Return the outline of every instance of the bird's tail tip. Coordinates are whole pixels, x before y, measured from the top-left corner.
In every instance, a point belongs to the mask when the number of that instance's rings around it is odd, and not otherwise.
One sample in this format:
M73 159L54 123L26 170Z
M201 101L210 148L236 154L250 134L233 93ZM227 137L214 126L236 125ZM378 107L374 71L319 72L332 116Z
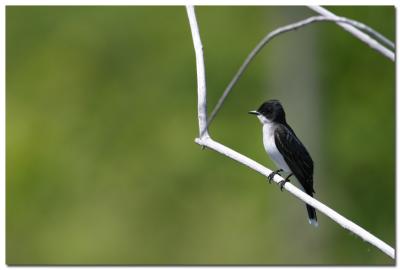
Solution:
M318 227L319 225L318 221L315 219L309 219L309 224L315 226L313 227Z

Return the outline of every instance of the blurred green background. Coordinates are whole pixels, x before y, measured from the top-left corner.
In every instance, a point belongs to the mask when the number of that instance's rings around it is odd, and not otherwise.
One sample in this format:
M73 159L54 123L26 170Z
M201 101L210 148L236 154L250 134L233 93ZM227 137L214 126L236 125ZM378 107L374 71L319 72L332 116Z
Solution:
M394 264L393 260L319 213L320 228L309 226L304 204L275 185L269 185L264 177L233 161L210 150L203 150L193 142L197 135L195 58L185 7L51 7L7 6L6 11L6 170L6 264L370 264ZM287 119L314 158L316 197L391 245L395 246L395 64L332 23L319 23L279 37L268 45L251 65L237 85L209 130L214 138L271 168L275 168L263 149L260 123L246 112L255 109L266 99L279 98L286 109ZM198 7L197 12L204 48L210 110L246 56L262 37L277 27L311 16L313 12L305 7ZM328 7L332 11L367 24L394 41L395 35L395 7Z

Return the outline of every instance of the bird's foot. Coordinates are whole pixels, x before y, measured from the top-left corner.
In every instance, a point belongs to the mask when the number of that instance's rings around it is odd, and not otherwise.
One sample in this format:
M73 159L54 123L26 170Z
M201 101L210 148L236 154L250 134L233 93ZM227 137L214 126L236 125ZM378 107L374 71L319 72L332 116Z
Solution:
M280 185L280 190L283 191L283 186L287 183L285 182L290 182L290 179L289 178L294 174L292 173L290 174L283 180L278 183L279 187Z
M285 180L287 179L281 181L277 184L280 186L280 190L283 191L283 186L287 183L285 182L290 182L290 180Z
M281 169L277 169L279 170L274 171L267 176L269 184L270 182L271 184L271 182L276 174L281 175L278 173L284 171Z

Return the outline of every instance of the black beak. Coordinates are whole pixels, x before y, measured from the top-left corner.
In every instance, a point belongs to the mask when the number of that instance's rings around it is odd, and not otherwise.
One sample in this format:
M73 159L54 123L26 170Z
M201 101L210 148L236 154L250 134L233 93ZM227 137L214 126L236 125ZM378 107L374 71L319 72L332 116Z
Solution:
M259 112L255 111L250 111L247 113L255 115L259 115Z

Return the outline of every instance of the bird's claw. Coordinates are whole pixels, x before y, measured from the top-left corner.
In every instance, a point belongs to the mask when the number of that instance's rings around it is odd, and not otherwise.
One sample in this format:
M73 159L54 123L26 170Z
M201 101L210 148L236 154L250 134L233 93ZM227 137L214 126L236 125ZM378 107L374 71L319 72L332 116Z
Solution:
M270 182L271 184L271 182L276 174L281 175L278 173L282 171L282 169L277 169L279 170L274 171L267 176L269 184Z
M287 183L285 182L290 182L290 180L288 179L284 179L286 180L282 180L277 184L280 186L280 190L283 191L283 186Z
M277 184L280 186L280 190L283 191L283 187L287 181L283 180L282 180Z
M271 183L271 182L275 174L274 173L273 171L272 173L267 176L267 178L270 185Z
M281 191L283 191L283 186L287 183L285 182L290 182L290 179L289 179L293 174L294 173L290 173L286 178L278 183L280 187Z

